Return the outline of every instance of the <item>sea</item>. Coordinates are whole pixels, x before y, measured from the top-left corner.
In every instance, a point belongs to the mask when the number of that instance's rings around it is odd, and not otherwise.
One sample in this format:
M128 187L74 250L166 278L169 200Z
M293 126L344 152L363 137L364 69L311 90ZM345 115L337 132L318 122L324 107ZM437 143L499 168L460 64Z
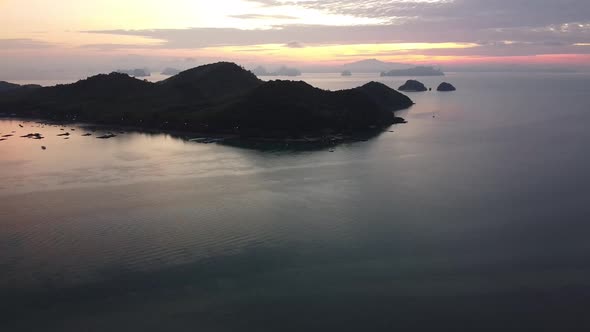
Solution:
M190 140L190 135L124 131L81 124L47 124L36 120L0 119L0 143L0 331L491 331L590 331L590 74L566 73L512 73L450 73L443 77L418 78L434 91L406 94L417 104L397 114L409 122L392 126L369 140L323 146L202 144ZM298 78L318 87L333 90L355 87L374 80L396 89L409 78L359 74L344 78L337 74L306 74ZM436 92L436 86L444 80L458 87L456 92ZM40 132L42 140L19 137ZM108 139L96 139L109 131L118 136Z

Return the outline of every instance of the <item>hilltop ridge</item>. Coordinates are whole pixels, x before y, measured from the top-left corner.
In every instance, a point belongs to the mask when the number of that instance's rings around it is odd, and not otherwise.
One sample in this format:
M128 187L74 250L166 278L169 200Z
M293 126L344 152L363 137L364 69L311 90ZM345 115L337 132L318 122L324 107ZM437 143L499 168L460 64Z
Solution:
M42 86L34 84L21 85L8 82L4 81L0 81L0 93L4 92L20 90L25 89L34 89L39 88Z
M228 62L218 62L197 67L183 71L157 84L169 91L174 90L183 94L188 94L190 98L198 97L208 99L215 99L226 98L239 95L251 90L264 82L258 78L253 73L234 63Z

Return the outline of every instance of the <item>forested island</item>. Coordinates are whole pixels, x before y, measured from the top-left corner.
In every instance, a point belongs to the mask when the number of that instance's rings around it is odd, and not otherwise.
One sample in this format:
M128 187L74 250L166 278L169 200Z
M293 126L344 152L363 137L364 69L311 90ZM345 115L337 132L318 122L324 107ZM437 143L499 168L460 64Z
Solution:
M286 81L278 80L265 82L259 79L252 73L233 63L221 62L187 70L160 82L153 83L131 77L122 73L100 74L72 84L33 88L15 87L0 94L0 113L59 121L72 121L167 130L177 130L216 134L232 134L249 137L292 137L329 132L336 133L350 133L383 127L405 121L394 115L394 111L410 107L413 103L408 97L380 83L372 82L356 88L338 91L326 91L300 81Z

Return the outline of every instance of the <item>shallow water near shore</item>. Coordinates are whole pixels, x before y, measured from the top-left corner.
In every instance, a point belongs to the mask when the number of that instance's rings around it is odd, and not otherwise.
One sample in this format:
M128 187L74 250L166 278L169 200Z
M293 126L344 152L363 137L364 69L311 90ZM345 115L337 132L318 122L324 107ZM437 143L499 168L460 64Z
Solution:
M309 149L278 146L262 149L190 142L170 135L126 132L105 140L95 138L106 131L88 132L83 126L44 126L33 121L0 120L0 136L13 135L0 142L0 296L5 319L0 319L0 326L12 331L42 329L46 331L197 331L431 331L435 330L506 331L586 331L590 323L585 314L590 303L590 158L588 154L590 111L590 76L578 74L450 74L446 76L418 79L434 89L442 80L456 85L458 92L407 93L417 104L398 114L408 120L408 124L395 125L370 140ZM409 78L366 75L312 74L301 77L311 84L328 89L350 88L376 79L396 88ZM19 137L39 131L46 138L38 140Z

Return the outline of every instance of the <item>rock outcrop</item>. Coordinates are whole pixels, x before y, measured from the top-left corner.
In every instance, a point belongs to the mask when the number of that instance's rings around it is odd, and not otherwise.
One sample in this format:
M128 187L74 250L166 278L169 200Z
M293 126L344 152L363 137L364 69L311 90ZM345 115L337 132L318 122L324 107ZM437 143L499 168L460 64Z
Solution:
M447 92L452 91L456 91L456 89L452 84L445 82L443 82L438 86L437 91Z

